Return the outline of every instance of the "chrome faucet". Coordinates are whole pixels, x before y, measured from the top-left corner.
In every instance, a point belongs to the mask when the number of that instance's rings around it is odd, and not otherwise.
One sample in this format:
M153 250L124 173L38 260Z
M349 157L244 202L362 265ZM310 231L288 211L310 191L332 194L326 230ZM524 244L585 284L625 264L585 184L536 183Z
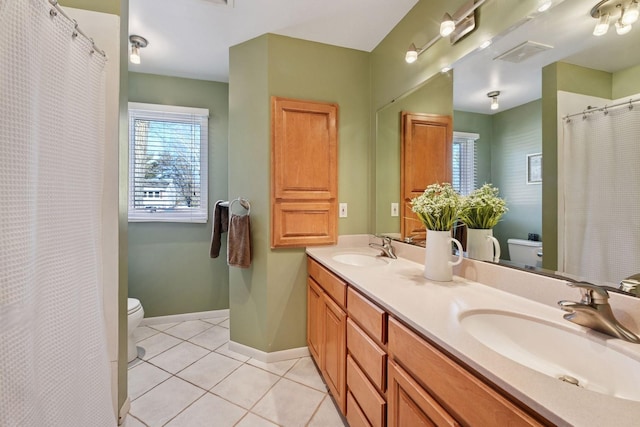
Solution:
M373 243L369 243L370 247L381 250L383 256L388 257L392 259L397 259L394 248L391 244L391 238L387 236L380 236L382 240L382 244Z
M580 303L576 302L563 300L558 302L558 304L562 310L568 312L563 318L572 322L629 342L640 344L640 337L635 334L619 323L615 318L608 300L609 296L608 292L602 287L585 282L568 282L568 286L575 287L580 290L582 297Z

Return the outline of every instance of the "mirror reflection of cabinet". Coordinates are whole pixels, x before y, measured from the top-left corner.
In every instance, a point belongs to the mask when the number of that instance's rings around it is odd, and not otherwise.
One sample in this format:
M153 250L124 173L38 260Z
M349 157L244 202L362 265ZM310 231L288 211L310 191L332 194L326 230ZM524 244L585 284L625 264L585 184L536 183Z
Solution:
M411 199L421 195L428 185L435 183L451 182L452 146L452 121L451 116L418 113L402 112L401 159L401 193L402 207L401 234L402 240L410 236L414 240L426 240L426 231L423 225L411 208Z

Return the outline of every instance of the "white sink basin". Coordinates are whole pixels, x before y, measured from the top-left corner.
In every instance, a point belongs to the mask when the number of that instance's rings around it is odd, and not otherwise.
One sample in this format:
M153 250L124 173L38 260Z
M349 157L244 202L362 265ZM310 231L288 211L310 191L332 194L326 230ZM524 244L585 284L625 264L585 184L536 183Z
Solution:
M640 361L607 347L606 341L553 322L512 312L493 310L473 310L462 313L459 318L462 327L477 340L494 351L520 364L552 377L569 381L577 380L578 386L589 390L624 399L640 401Z
M340 253L342 254L337 254L332 257L335 261L348 265L362 267L368 267L388 265L388 261L378 256L373 255L369 254L359 253Z

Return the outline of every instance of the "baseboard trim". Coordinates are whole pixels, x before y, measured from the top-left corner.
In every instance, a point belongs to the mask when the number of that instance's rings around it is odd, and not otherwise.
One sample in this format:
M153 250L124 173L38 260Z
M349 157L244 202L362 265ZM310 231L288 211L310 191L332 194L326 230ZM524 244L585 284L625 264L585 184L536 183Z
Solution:
M229 350L255 359L264 363L271 363L286 360L309 356L310 354L307 346L296 348L273 352L265 352L233 341L229 341Z
M122 425L124 423L130 409L131 404L130 399L128 396L120 409L118 419L118 425Z
M208 311L200 312L196 312L172 315L150 317L142 319L140 325L150 325L185 321L202 319L213 318L229 317L229 309L224 309L220 310Z

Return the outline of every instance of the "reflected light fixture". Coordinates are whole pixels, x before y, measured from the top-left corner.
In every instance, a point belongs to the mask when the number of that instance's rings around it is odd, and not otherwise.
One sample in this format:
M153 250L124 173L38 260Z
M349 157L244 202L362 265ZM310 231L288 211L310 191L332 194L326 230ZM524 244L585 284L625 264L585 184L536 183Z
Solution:
M500 91L492 91L488 93L487 92L487 96L492 99L491 100L490 106L491 110L497 110L499 107L498 96L500 95Z
M492 40L490 39L488 39L481 43L479 47L481 50L485 49L491 45L492 44Z
M450 35L454 31L456 26L454 21L453 20L453 19L449 13L445 13L441 21L440 28L440 34L442 37L446 37Z
M590 10L590 15L594 18L598 20L593 32L593 36L601 36L607 33L611 22L615 22L616 33L620 35L627 34L632 28L632 24L639 20L640 13L638 0L606 0L601 0Z
M148 46L148 41L143 37L136 35L131 35L129 38L131 45L130 61L134 64L140 64L140 49Z
M406 53L405 57L405 61L410 64L416 61L418 57L418 52L416 47L414 43L412 43Z
M550 0L541 1L537 9L537 11L541 13L544 12L550 8L553 2Z

